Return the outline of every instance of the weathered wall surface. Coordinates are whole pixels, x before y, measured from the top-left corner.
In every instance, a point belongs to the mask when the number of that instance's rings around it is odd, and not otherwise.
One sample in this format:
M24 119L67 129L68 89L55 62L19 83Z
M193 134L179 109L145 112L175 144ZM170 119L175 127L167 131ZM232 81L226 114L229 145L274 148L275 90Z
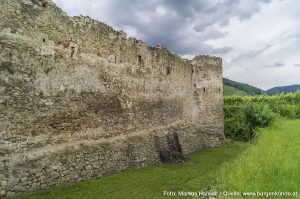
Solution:
M190 61L171 53L163 46L149 47L134 38L128 38L124 32L119 32L104 24L87 17L68 17L49 0L3 0L0 4L0 160L0 196L38 189L62 183L70 183L90 178L94 178L131 168L136 168L182 156L203 148L222 144L224 139L223 127L222 64L220 58L203 56L199 56Z

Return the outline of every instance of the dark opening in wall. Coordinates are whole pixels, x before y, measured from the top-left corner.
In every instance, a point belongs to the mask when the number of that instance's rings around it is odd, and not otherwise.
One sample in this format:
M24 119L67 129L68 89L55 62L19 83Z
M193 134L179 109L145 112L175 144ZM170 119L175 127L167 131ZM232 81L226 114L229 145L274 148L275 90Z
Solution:
M194 67L192 67L192 74L194 74L195 70L194 72Z
M50 68L46 68L45 71L46 74L48 74L50 70Z
M204 86L203 91L204 92L206 92L206 88Z
M10 32L13 34L16 34L17 30L16 28L12 28Z
M44 44L46 41L46 39L44 37L43 40Z
M156 149L156 151L159 155L160 161L163 163L169 163L184 162L186 158L184 156L182 152L181 144L180 143L178 134L175 132L173 133L171 133L167 134L165 138L161 137L155 136L153 140L154 140L154 145ZM165 142L166 139L166 144Z
M166 68L166 74L169 75L171 74L171 68L172 67L168 66Z
M72 46L71 49L71 55L70 53L71 57L72 58L73 58L75 53L75 47Z
M2 62L0 65L0 70L6 70L9 74L13 75L14 73L13 66L11 62L9 61L4 61L6 62Z
M45 1L43 4L42 2L42 7L46 8L47 7L47 3Z
M221 88L219 88L219 92L221 92Z
M197 86L197 84L195 82L194 85L195 89Z
M142 56L140 55L137 56L138 61L138 65L142 65L143 60L142 62Z

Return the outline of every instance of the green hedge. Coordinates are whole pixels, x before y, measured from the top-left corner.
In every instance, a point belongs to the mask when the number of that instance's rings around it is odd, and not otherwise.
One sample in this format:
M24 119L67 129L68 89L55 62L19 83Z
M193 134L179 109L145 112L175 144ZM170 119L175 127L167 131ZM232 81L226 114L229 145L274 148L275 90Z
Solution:
M225 125L225 133L226 137L234 140L243 141L249 141L255 137L255 133L257 128L262 127L267 127L274 121L275 117L300 118L300 92L290 94L283 94L271 96L264 95L258 96L228 96L224 97L224 101L225 105L224 107L225 119L224 123Z

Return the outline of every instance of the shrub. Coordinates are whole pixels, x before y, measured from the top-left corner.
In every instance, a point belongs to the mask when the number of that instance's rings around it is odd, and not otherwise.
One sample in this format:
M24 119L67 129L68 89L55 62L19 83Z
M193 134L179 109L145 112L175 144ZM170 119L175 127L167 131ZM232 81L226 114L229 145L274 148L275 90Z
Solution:
M300 105L299 105L297 106L296 107L296 118L300 118Z
M257 128L262 127L267 127L274 119L276 117L300 118L300 92L289 94L284 95L284 94L270 96L266 95L254 96L227 96L224 98L225 128L225 136L234 140L247 141L251 140L255 136L255 132Z
M261 127L266 127L270 125L275 118L275 113L273 113L268 104L260 103L255 103L251 102L247 104L246 104L244 108L245 122L247 125L249 129L248 136L247 136L249 141L254 138L256 128Z
M249 141L254 138L255 134L255 130L259 127L265 127L269 125L273 121L275 117L275 113L273 113L268 104L266 104L259 102L247 102L243 106L239 105L234 107L235 106L228 106L230 107L225 106L225 120L224 124L225 132L226 137L236 140L243 141Z
M243 122L245 121L234 119L236 118L232 118L232 119L225 120L224 125L225 136L234 140L245 141L249 141L249 129L245 123Z

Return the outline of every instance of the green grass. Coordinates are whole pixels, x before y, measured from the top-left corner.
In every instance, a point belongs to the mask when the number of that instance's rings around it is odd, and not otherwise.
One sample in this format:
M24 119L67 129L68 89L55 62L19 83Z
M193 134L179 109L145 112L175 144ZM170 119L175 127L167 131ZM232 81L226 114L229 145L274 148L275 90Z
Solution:
M244 96L249 95L246 91L240 90L234 87L228 86L229 85L224 85L223 90L224 88L224 96L234 96L232 95L240 96Z
M276 191L289 192L298 192L298 198L300 193L300 120L285 120L284 119L275 122L270 128L263 129L256 144L248 148L239 159L224 164L220 170L218 175L219 175L215 189L219 191L257 192L272 192ZM272 199L277 197L268 197Z
M245 143L233 142L220 147L206 149L200 152L195 153L190 156L190 160L186 164L168 165L160 165L152 166L140 169L123 172L115 175L109 176L96 180L90 180L81 182L74 185L51 188L47 190L28 194L23 194L17 197L10 197L17 199L69 199L114 199L112 198L125 199L146 199L167 198L162 196L163 191L200 191L206 188L206 186L215 176L216 172L223 163L238 157L249 145Z

